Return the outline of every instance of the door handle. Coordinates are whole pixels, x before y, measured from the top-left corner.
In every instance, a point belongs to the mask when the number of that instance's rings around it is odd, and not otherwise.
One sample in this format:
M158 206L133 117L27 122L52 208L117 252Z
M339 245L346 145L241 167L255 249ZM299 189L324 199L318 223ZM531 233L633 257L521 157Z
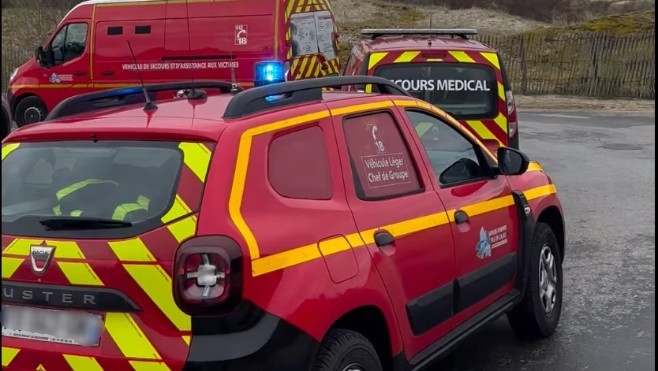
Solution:
M461 210L457 210L454 215L454 217L456 224L461 224L465 223L469 221L469 217L467 213Z
M101 75L106 76L111 76L115 73L112 71L103 71L101 74Z
M393 235L386 231L380 231L375 233L374 238L375 243L378 247L382 247L393 244L395 241L395 239Z
M83 76L87 75L87 72L83 71L77 71L73 74L76 76Z

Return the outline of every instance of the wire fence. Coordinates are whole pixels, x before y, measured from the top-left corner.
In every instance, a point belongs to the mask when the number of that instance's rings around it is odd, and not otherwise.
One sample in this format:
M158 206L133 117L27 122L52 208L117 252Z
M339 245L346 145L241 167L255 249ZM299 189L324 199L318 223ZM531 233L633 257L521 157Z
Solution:
M508 35L479 35L478 39L498 50L503 58L515 92L526 95L551 94L585 96L604 98L636 98L655 99L655 30L649 32L620 36L606 33L558 34L550 35L538 34Z

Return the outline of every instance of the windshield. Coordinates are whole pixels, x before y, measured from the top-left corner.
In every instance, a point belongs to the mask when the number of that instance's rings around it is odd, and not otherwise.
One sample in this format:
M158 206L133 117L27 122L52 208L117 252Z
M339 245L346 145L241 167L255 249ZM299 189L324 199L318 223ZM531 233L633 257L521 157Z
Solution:
M494 118L497 114L497 82L494 71L490 67L476 64L452 63L438 63L404 63L384 65L376 69L375 75L392 80L417 98L427 101L448 112L457 119L477 119Z
M94 142L93 141L59 142L10 144L3 147L2 174L2 234L36 235L48 235L47 226L53 224L48 222L56 219L67 220L74 218L123 222L123 225L149 229L162 225L160 218L170 207L174 199L183 157L176 142L139 142L117 141ZM96 234L106 226L111 229L112 223L106 223L95 229Z

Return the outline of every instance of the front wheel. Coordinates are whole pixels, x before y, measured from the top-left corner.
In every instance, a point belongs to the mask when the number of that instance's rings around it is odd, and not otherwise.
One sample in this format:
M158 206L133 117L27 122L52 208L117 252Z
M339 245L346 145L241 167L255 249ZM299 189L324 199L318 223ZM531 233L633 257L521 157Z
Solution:
M336 329L329 332L320 347L318 354L311 370L316 371L382 371L382 367L381 362L375 349L371 342L365 337L359 333L350 330Z
M516 334L523 338L546 338L553 334L557 327L561 314L563 281L562 262L557 240L552 230L547 224L538 223L535 228L532 243L528 252L529 256L528 278L522 302L507 315L509 322Z
M29 96L19 101L16 107L14 119L16 123L19 127L41 121L45 119L48 113L47 107L42 100L35 96Z

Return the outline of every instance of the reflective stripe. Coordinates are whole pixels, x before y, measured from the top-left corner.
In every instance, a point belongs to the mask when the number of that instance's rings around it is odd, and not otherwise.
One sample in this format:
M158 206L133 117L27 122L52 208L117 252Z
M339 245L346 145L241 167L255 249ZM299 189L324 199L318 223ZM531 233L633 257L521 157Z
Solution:
M16 271L24 261L26 259L20 258L2 257L2 261L1 265L2 273L1 275L3 279L7 279L11 277Z
M119 260L123 261L146 262L153 262L157 260L155 258L140 238L136 238L134 239L119 241L111 241L107 243Z
M57 262L58 265L71 284L74 285L103 286L103 283L93 270L90 264L78 262Z
M500 99L506 102L506 95L504 86L502 83L498 82L498 95Z
M196 225L197 219L195 215L190 217L186 218L169 225L167 227L170 232L176 239L179 243L194 235L196 231Z
M1 361L2 366L8 366L20 351L19 349L6 347L2 347L1 352L2 363Z
M406 63L410 62L416 58L420 53L419 51L404 51L399 57L395 59L394 63Z
M135 371L168 371L171 369L163 362L155 362L133 361L129 361L131 365Z
M43 243L43 240L28 239L20 238L16 238L2 251L2 255L8 254L10 255L29 256L30 252L30 246L35 245L39 245Z
M75 241L66 241L40 240L32 239L16 238L13 242L9 244L1 254L25 256L29 256L30 252L30 247L34 245L38 246L44 244L55 247L54 256L55 258L78 259L82 260L86 258Z
M480 54L491 63L492 66L499 70L501 69L498 57L496 53L486 52L481 52Z
M161 219L162 223L167 223L171 221L179 218L189 214L191 210L179 195L177 194L173 203L170 209Z
M103 369L94 357L81 356L64 354L64 357L66 361L73 370L74 371L103 371Z
M158 265L144 264L124 264L124 267L134 280L165 315L176 327L180 331L191 331L191 317L182 312L175 303L172 292L172 279L162 267Z
M179 148L184 152L184 163L197 177L201 182L205 182L211 157L211 152L203 143L190 143L184 142L179 144Z
M462 51L450 51L449 54L458 61L460 62L467 63L475 63L475 61L466 53Z
M20 143L9 143L11 144L7 144L2 147L2 157L0 157L4 160L7 155L8 155L15 150L20 146Z
M501 113L499 113L497 117L493 120L504 132L507 132L507 120L505 116Z
M372 69L375 66L388 55L388 52L377 52L371 54L369 60L368 70Z
M106 184L106 183L118 185L119 184L113 181L93 179L88 179L83 181L78 182L71 185L58 191L56 194L57 199L60 200L64 197L72 193L89 185L96 184Z
M124 220L127 214L134 211L141 210L148 211L149 203L150 205L150 201L147 197L139 195L136 203L129 203L120 205L115 209L113 214L112 219L117 220Z
M481 139L492 139L496 140L500 143L501 147L503 144L486 126L482 121L476 120L468 120L467 123L478 135Z
M105 327L116 344L126 358L161 359L161 357L129 313L121 313L109 312L106 314Z

